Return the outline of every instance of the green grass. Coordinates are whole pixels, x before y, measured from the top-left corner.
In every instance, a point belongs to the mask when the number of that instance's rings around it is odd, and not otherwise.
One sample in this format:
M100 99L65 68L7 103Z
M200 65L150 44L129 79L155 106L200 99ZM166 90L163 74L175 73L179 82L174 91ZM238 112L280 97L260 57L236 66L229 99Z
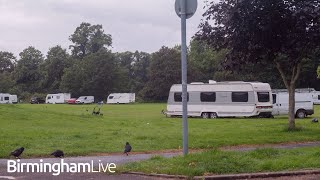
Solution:
M182 143L182 125L181 118L167 118L159 112L166 108L166 104L141 104L119 105L105 105L101 108L105 116L92 116L91 113L94 105L36 105L24 104L10 105L0 105L0 158L6 158L12 150L22 146L26 148L23 157L47 156L52 150L59 149L65 150L66 156L86 155L98 153L122 152L125 141L131 142L134 151L151 151L169 149L179 149ZM316 141L320 140L319 134L320 130L319 124L311 124L311 117L303 120L297 120L296 123L301 129L300 131L289 132L285 130L287 125L287 117L279 117L274 119L236 118L230 118L206 120L195 118L189 118L189 147L193 149L221 147L221 146L247 144L257 144L310 141ZM320 106L315 106L316 114L312 117L319 117L320 113Z
M315 147L313 148L302 148L287 150L281 149L258 149L253 151L243 152L236 152L213 150L207 152L192 154L185 157L180 156L171 158L165 158L157 156L146 161L130 163L119 168L118 171L121 172L132 171L137 172L169 174L176 175L185 175L190 177L203 175L218 174L240 173L261 172L279 171L288 170L298 170L310 168L320 168L320 147Z

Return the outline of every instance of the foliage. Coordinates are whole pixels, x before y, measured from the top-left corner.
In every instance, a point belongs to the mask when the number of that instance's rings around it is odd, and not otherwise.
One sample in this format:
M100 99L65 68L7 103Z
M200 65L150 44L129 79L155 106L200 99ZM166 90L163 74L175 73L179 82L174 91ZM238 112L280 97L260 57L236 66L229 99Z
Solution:
M315 54L320 44L320 1L288 1L278 0L262 1L258 0L248 1L226 0L217 3L213 2L207 6L207 11L204 13L205 21L200 24L200 29L196 38L204 40L215 49L228 49L228 53L226 57L226 66L231 69L236 70L240 68L242 64L251 63L257 64L262 62L273 63L278 70L289 93L289 128L293 129L295 125L294 116L294 89L302 68L303 64Z
M64 73L64 69L68 68L70 65L70 58L66 50L61 48L61 46L57 46L50 48L47 54L47 57L44 63L41 64L41 68L43 79L42 78L43 89L51 93L56 93L60 92L60 88L59 90L61 80Z
M0 51L0 73L7 72L12 72L14 70L14 66L16 62L16 58L12 53L3 51Z
M168 93L172 84L177 84L181 82L181 76L180 55L180 51L176 48L162 47L159 51L152 54L152 59L150 64L149 79L142 91L143 97L145 100L149 100L164 101L167 99Z
M69 39L75 44L70 46L72 50L72 55L76 57L82 58L91 53L95 53L102 49L104 49L112 45L112 39L110 34L105 34L102 25L92 25L89 23L84 22L80 24L80 26L76 28L75 32L71 35Z
M124 82L118 90L120 92L134 92L138 93L143 89L144 85L148 80L148 70L150 62L150 54L143 52L136 51L134 53L126 51L128 52L119 53L115 53L117 65L118 63L121 76L121 81Z
M178 46L171 48L167 47L163 47L151 54L137 51L133 52L128 51L119 53L113 53L108 49L112 43L111 35L105 33L101 25L92 25L89 23L81 23L70 37L71 43L71 55L59 45L51 47L44 58L40 51L32 47L28 47L20 53L20 58L18 59L10 52L0 51L0 92L6 92L19 95L18 97L28 102L30 97L36 93L46 94L48 93L71 92L73 97L77 97L83 95L95 95L97 100L105 99L110 92L114 93L129 92L136 93L137 100L142 101L166 101L171 84L181 83L181 62L180 47ZM284 88L280 74L274 72L278 69L275 64L267 61L251 62L239 63L236 70L224 68L226 64L230 63L227 55L231 52L226 48L216 50L210 43L196 36L191 42L188 53L188 83L193 82L206 82L210 79L221 81L239 80L244 81L260 81L269 83L272 88ZM303 65L301 69L301 78L297 80L296 86L301 88L312 87L320 91L320 83L315 72L319 64L319 57L320 53L319 48L315 54L310 54L310 57L303 59Z
M66 69L64 74L62 78L61 86L61 90L65 92L70 92L75 97L83 95L94 95L97 100L102 100L106 98L114 89L117 85L119 77L115 61L114 56L110 51L105 50L86 56L82 61L78 61L74 63L71 67Z
M22 51L19 55L20 55L20 59L17 63L17 66L14 73L15 79L16 82L19 87L20 91L26 91L31 93L35 92L40 88L40 84L39 82L41 78L40 65L44 60L42 53L38 50L31 46Z

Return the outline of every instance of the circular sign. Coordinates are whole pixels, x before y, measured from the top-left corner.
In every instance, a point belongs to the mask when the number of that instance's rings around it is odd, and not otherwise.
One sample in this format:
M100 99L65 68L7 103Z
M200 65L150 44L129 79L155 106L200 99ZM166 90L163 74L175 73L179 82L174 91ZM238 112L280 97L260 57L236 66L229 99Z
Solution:
M187 19L193 16L197 9L197 0L185 0L186 2L186 17ZM180 18L181 16L181 1L184 1L182 0L176 0L175 3L175 9L176 13Z

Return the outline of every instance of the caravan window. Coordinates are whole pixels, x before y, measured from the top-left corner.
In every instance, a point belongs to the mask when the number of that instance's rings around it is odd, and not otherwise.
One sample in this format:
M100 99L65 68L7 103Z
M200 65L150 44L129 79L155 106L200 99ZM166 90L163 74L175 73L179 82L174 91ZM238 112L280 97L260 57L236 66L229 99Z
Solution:
M320 95L318 95L318 100L320 100Z
M9 97L4 97L4 100L9 100Z
M258 101L261 102L269 102L270 101L269 92L257 92L258 97Z
M232 92L232 102L248 102L248 92Z
M109 99L113 99L114 96L109 96Z
M215 102L216 100L216 93L214 92L201 92L200 94L200 98L201 102Z
M48 96L48 99L51 99L51 96Z
M180 92L175 92L174 95L174 101L177 102L182 102L182 93ZM187 93L187 101L189 101L189 93Z
M277 103L276 102L276 94L272 94L273 100L273 104Z

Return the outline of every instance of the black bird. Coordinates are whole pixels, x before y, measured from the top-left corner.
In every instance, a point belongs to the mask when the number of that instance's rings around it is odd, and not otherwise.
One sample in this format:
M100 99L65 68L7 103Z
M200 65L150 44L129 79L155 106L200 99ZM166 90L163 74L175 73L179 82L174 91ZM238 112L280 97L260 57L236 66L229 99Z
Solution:
M24 149L24 147L20 147L22 148L19 148L11 152L10 155L11 157L11 155L16 157L17 158L21 158L19 156L23 153Z
M64 152L60 150L57 150L52 153L50 154L56 157L60 157L58 158L64 157Z
M315 118L311 120L313 121L311 122L318 123L318 119L316 118Z
M125 150L124 148L124 152L128 157L128 153L131 152L132 148L130 144L127 142L126 141Z

